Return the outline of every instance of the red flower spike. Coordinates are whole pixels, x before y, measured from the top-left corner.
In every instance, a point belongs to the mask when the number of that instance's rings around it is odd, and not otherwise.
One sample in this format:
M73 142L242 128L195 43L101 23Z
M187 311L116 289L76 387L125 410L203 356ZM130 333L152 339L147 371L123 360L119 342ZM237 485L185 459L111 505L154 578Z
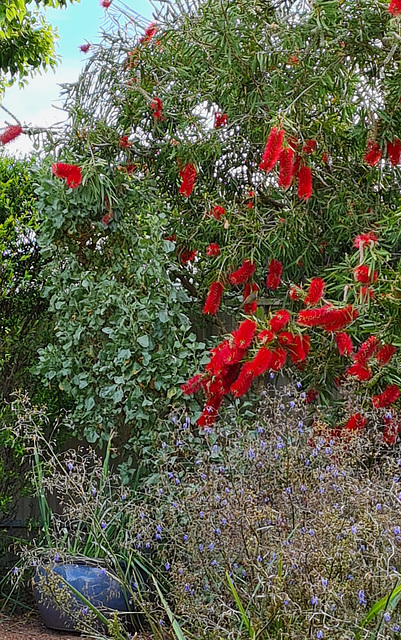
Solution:
M215 205L210 213L211 216L220 221L223 215L224 216L226 212L226 211L224 207L217 205L216 206Z
M223 396L217 396L210 397L205 405L202 413L197 422L198 426L203 427L207 427L212 425L216 420L218 414L218 410L223 400Z
M391 1L388 8L389 13L390 13L395 16L399 15L401 12L401 0L391 0Z
M401 158L401 142L398 138L394 138L393 142L387 142L387 154L391 164L394 166L400 164ZM399 0L400 8L401 13L401 0Z
M286 351L280 347L278 347L272 351L272 359L270 365L271 370L276 372L281 370L283 367L285 363L287 355Z
M350 335L345 332L340 332L335 335L335 340L340 356L345 355L351 355L353 351L353 345Z
M274 339L275 335L272 330L264 330L260 332L259 332L256 337L258 341L264 344L271 342Z
M104 225L107 226L108 226L114 217L113 213L114 212L110 211L103 216L101 220Z
M313 388L312 388L306 393L305 402L306 404L310 404L312 403L318 398L319 394L318 390Z
M210 287L203 309L203 314L215 315L220 305L221 300L224 290L223 285L219 282L213 282Z
M327 164L329 160L329 156L327 152L323 152L322 155L322 162L325 164Z
M159 97L155 97L150 101L149 106L150 108L153 112L152 116L156 119L154 120L162 121L164 120L163 109L163 105L162 101Z
M215 375L221 373L224 368L228 363L228 359L231 352L231 348L229 340L225 340L210 351L212 356L210 362L206 366L206 370L211 372Z
M300 155L296 155L293 165L293 177L297 178L299 176L299 172L301 164L302 159Z
M244 395L249 389L252 383L254 376L251 366L251 362L246 362L241 369L237 379L231 386L231 391L234 397L238 398Z
M379 346L379 341L377 337L372 335L362 344L356 354L354 355L353 360L358 363L362 365L366 365L369 360L374 354L377 350Z
M126 135L124 135L119 138L119 144L120 148L124 148L125 149L131 147L132 143L128 141L128 136Z
M266 347L262 347L257 353L254 358L250 362L251 367L250 368L253 372L254 377L258 377L264 373L269 369L272 359L273 355L272 351Z
M312 186L312 173L310 167L306 166L302 166L299 171L298 180L298 194L299 198L305 200L305 201L309 200L312 194L313 187Z
M378 350L374 356L378 363L380 367L386 365L390 360L397 350L393 345L387 344L382 347Z
M0 142L4 145L12 141L17 138L17 137L23 133L22 127L20 125L17 125L13 126L8 126L2 134L0 134Z
M206 249L206 256L211 257L216 257L218 256L220 252L220 248L218 244L214 243L210 243Z
M383 433L383 437L382 439L383 443L391 446L395 444L401 429L400 425L393 420L386 421Z
M388 407L392 404L396 402L399 397L400 393L400 389L397 385L393 384L388 386L381 394L372 397L372 403L375 408L383 408Z
M363 249L366 247L374 248L373 247L378 241L378 236L372 231L367 232L369 233L364 233L359 235L355 237L354 242L354 247L358 249Z
M280 165L278 184L278 186L288 189L291 184L293 176L293 169L294 151L290 148L282 149L278 158Z
M276 312L273 316L270 321L270 327L272 331L276 333L280 331L287 325L290 320L290 314L287 310L283 309Z
M256 313L258 304L257 299L257 295L259 288L257 284L255 283L252 284L252 292L251 291L251 285L248 281L245 285L243 296L244 304L244 313L248 315ZM256 298L247 303L244 302L251 297L251 293L252 293L252 297Z
M100 0L99 5L100 3L100 6L107 9L109 8L111 4L111 0Z
M317 309L303 310L298 313L296 321L299 325L310 327L322 325L323 321L325 317L329 311L333 310L333 307L327 305Z
M291 286L288 293L290 299L295 301L300 299L300 295L299 295L301 290L300 287L293 285L291 285Z
M346 371L346 375L356 377L360 381L366 381L370 379L372 375L371 370L366 366L359 363L355 363L349 367Z
M279 157L283 142L285 134L284 130L273 127L271 131L268 139L266 145L261 161L259 165L259 169L267 172L271 171L277 162Z
M150 42L150 41L156 33L157 31L157 27L155 23L150 23L146 29L145 28L144 36L139 39L139 43L141 44Z
M202 388L202 382L205 376L199 373L189 379L186 383L181 385L181 388L184 395L192 395L198 391Z
M180 252L179 259L180 263L182 264L186 264L193 261L197 253L197 252L196 248L195 250L184 249Z
M334 332L339 331L344 328L348 325L359 316L358 312L352 305L348 305L341 309L328 309L328 310L323 319L322 325L321 325L324 330L328 332Z
M372 300L375 296L375 293L373 289L364 285L360 289L360 294L363 302L367 300L368 299Z
M319 303L323 295L325 285L324 281L320 278L315 278L311 280L306 298L305 297L304 303L307 305L314 306Z
M193 163L187 163L184 169L180 171L180 175L182 182L179 191L180 194L186 197L190 196L193 190L196 178L197 178L197 171Z
M252 277L254 273L256 268L256 264L251 262L249 259L245 259L242 264L240 268L232 273L229 278L231 284L236 285L243 284Z
M378 277L378 270L373 270L367 265L360 265L355 268L353 272L355 281L363 283L368 284L377 281Z
M283 269L282 263L278 260L272 259L268 267L268 274L266 284L267 287L274 290L279 287L281 281L281 277Z
M227 115L224 113L216 112L215 114L214 127L216 129L220 128L227 125Z
M362 414L358 412L358 413L352 415L344 426L344 429L348 431L358 431L362 430L365 426L367 422L367 418L365 418Z
M234 340L235 344L239 347L243 349L247 349L251 343L255 332L257 327L256 322L249 319L245 319L239 326L237 330L232 333Z
M379 144L374 140L368 140L364 157L364 161L370 166L376 166L382 157L382 153Z
M312 152L316 150L317 143L316 140L310 139L308 140L307 140L302 149L303 153L307 154L311 154Z
M80 51L84 52L82 53L86 53L88 52L90 48L90 44L89 43L85 43L85 44L79 46Z
M59 178L65 178L67 186L73 188L77 188L81 184L82 180L81 168L75 165L68 164L64 163L54 163L51 168L53 175Z

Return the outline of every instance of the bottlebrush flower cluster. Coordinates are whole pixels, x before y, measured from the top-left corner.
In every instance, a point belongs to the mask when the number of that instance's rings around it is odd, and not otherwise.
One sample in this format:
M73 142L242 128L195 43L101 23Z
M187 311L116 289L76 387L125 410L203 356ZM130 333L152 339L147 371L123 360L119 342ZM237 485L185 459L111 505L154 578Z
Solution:
M367 164L371 166L375 166L380 160L382 156L382 151L381 153L380 145L375 140L369 139L367 143L364 159Z
M313 278L310 283L308 291L304 301L305 305L315 306L319 303L323 295L325 285L324 281L320 278Z
M217 311L220 305L221 299L224 291L224 287L222 283L216 281L211 284L203 309L203 314L207 314L214 315Z
M124 135L119 138L119 147L125 149L130 148L132 144L133 143L129 142L128 137L127 135Z
M145 44L151 41L157 31L157 27L155 23L152 23L148 25L148 26L145 30L144 35L139 40L139 44Z
M391 1L388 8L389 13L390 13L395 16L399 15L401 12L401 0L391 0Z
M328 332L336 332L343 329L358 317L358 311L351 305L338 309L330 305L328 305L315 309L310 309L299 311L296 322L302 326L313 327L319 327Z
M225 208L219 205L217 205L213 207L213 208L210 212L210 216L214 217L215 219L220 221L223 216L224 216L226 212Z
M243 305L244 311L247 315L251 315L257 312L257 299L259 288L257 284L253 283L247 282L245 285L243 295Z
M372 397L372 403L375 408L384 408L388 407L397 401L400 395L400 390L397 385L394 384L387 386L385 390L380 394Z
M272 259L269 264L268 269L268 273L266 283L267 288L274 290L278 288L280 284L281 280L281 276L283 271L283 266L281 262L275 259Z
M54 163L51 168L53 175L59 178L64 178L68 187L77 188L81 184L82 180L82 175L80 166L70 164L62 163Z
M0 134L0 142L4 145L12 141L17 138L17 137L23 133L23 129L20 125L17 125L13 126L8 126L2 134Z
M373 231L369 231L369 232L361 234L355 237L354 242L354 247L358 249L362 250L368 247L372 248L378 241L378 237Z
M206 249L206 256L211 257L216 257L218 256L220 252L220 248L218 244L214 243L212 243L208 245Z
M251 262L249 259L245 259L242 264L240 268L232 273L229 278L231 285L238 285L246 283L253 275L256 268L256 264Z
M153 112L153 116L155 120L162 121L164 120L163 108L163 104L161 99L158 97L154 97L150 102L149 106L150 108Z
M355 268L353 272L355 280L362 283L367 284L374 282L376 282L378 278L378 274L377 270L373 270L367 265L360 265Z
M388 363L397 350L393 345L387 344L381 346L377 337L372 335L362 344L357 352L353 356L353 363L347 370L346 375L353 376L360 381L364 381L369 380L372 376L371 362L373 357L380 368Z
M88 52L90 48L90 44L89 43L85 43L85 44L79 46L80 51L84 52L82 53L86 53Z
M197 178L197 171L193 163L189 163L180 171L180 175L182 182L179 191L180 194L186 197L190 196L193 190L196 178Z
M214 124L214 128L217 129L227 125L227 116L225 113L217 112L215 113Z

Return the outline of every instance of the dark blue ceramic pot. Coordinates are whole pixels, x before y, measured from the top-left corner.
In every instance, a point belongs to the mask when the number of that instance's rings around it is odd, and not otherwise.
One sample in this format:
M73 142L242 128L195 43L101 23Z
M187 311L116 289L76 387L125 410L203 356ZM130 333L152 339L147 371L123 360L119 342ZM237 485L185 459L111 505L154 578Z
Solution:
M48 628L65 631L79 631L78 624L74 621L75 615L82 619L87 613L87 609L78 596L71 592L71 608L73 609L70 613L52 599L51 593L46 588L46 582L54 582L56 575L60 576L78 591L107 617L107 613L112 611L127 612L130 607L118 581L108 574L104 568L78 563L76 564L63 564L38 568L33 581L33 591L43 622Z

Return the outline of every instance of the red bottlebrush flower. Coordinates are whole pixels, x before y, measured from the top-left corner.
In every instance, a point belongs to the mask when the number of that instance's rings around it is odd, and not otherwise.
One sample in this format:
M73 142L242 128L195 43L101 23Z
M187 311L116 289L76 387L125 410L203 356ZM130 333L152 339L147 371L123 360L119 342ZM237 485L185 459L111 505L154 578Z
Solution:
M203 314L215 315L220 305L221 300L224 290L223 285L219 282L213 282L210 286L209 290L203 309Z
M386 365L397 351L396 347L390 344L386 344L378 350L374 356L378 363L380 367Z
M277 289L279 286L281 281L281 277L283 269L282 263L278 260L272 259L268 267L268 273L267 277L266 286L271 289Z
M180 194L186 196L184 197L189 197L192 193L197 175L197 171L193 163L187 163L184 169L180 171L180 175L182 182L179 191Z
M395 16L399 15L401 12L401 0L391 0L391 1L388 8L389 13L390 13Z
M270 342L274 339L275 335L273 331L269 330L263 330L257 334L257 340L261 342L263 344Z
M388 386L381 394L372 397L372 403L375 408L383 408L387 407L396 402L399 397L400 393L400 389L397 385L393 384Z
M112 211L109 211L103 216L101 220L104 225L107 226L109 225L114 216Z
M300 168L298 178L298 197L306 201L311 198L313 188L312 185L312 173L310 167L304 165Z
M193 261L197 253L197 252L196 248L195 250L184 249L180 252L179 259L181 263L182 264L186 264L189 262Z
M228 363L229 357L232 351L229 340L225 340L210 351L212 355L210 362L206 366L206 370L211 372L215 375L221 373Z
M368 299L372 299L375 297L375 293L373 289L364 285L364 286L361 287L359 292L362 300L362 302L364 302Z
M368 140L364 157L365 162L370 166L375 166L381 160L382 154L379 144L374 140Z
M323 152L322 155L322 162L325 164L327 164L329 160L329 156L327 152Z
M126 135L124 135L119 138L119 144L120 148L124 148L125 149L131 147L132 143L128 141L128 136Z
M310 283L307 295L304 301L304 304L314 306L319 303L323 295L325 285L324 281L320 278L313 278Z
M291 360L297 365L305 360L307 356L310 349L310 337L306 335L295 335L288 332L281 332L278 337L279 343L283 346L287 347Z
M353 360L361 365L365 365L374 354L377 350L379 346L379 341L376 336L372 335L362 344L356 354L354 355Z
M306 392L305 401L306 404L310 404L312 403L318 398L319 394L318 390L314 388L312 388Z
M372 248L378 241L377 235L373 231L369 231L371 232L361 234L355 237L354 242L354 247L358 249L363 249L368 246Z
M401 158L401 142L398 138L394 138L393 142L387 142L387 154L390 161L393 166L400 164ZM401 13L401 0L399 0L400 8Z
M360 265L355 268L353 272L355 280L362 283L368 284L372 282L376 282L378 278L378 274L377 270L373 270L367 265Z
M246 362L241 369L237 379L231 386L231 392L236 399L244 395L249 389L255 376L251 366L251 362Z
M204 374L199 373L189 379L186 383L181 385L181 388L184 395L191 395L199 391L202 387L202 382L205 377Z
M302 149L303 153L310 154L314 151L316 150L317 143L316 140L310 139L308 140L307 140Z
M148 43L153 37L156 33L157 31L157 27L155 23L150 23L146 29L145 28L144 36L139 39L140 44L144 43Z
M223 399L223 395L216 395L211 397L210 397L205 405L202 413L197 422L198 426L203 427L207 427L213 424L216 420L218 414L218 410L220 407Z
M358 312L352 305L348 305L341 309L329 309L324 316L322 324L322 328L328 332L335 332L339 331L344 328L348 325L359 316Z
M0 142L4 145L12 141L17 138L17 137L23 133L22 127L20 125L17 125L13 126L8 126L2 134L0 134Z
M276 347L272 352L272 359L270 364L270 368L274 371L280 371L284 366L286 359L287 355L286 351L282 348L280 347Z
M101 1L99 3L101 7L106 8L106 9L110 7L111 3L111 0L99 0Z
M79 46L80 51L84 52L82 53L86 53L88 52L90 48L90 44L89 43L85 43L85 44Z
M257 326L255 322L249 319L245 319L239 326L237 330L232 333L234 340L235 344L239 347L243 349L247 349L251 343Z
M128 164L123 167L124 171L128 174L131 175L138 167L139 166L133 163L134 164Z
M362 430L365 426L367 422L367 418L365 418L362 414L358 412L358 413L352 415L344 426L344 429L348 431L358 431Z
M334 308L328 305L317 309L313 309L303 310L298 313L296 321L300 325L309 327L318 326L322 324L324 318L330 310L331 311Z
M176 234L172 234L174 235L171 235L164 237L164 240L172 242L176 242Z
M150 101L149 106L150 108L153 112L153 117L157 120L162 121L164 120L163 109L163 105L162 101L159 97L155 97Z
M300 287L299 287L295 285L291 285L288 294L291 300L299 300L300 298L300 291L301 291Z
M255 283L252 284L252 292L251 289L251 285L248 281L245 285L243 296L243 305L244 311L247 315L256 313L258 304L257 300L257 296L259 289L258 285Z
M283 142L285 134L284 130L273 127L271 131L268 139L266 145L261 161L259 165L259 169L267 172L271 171L277 162L279 157Z
M214 128L217 129L227 125L227 115L224 113L216 112L215 115L214 124Z
M280 331L287 325L290 320L290 314L287 310L283 309L276 312L272 317L270 321L270 327L272 331L276 333Z
M271 351L266 347L262 347L257 353L253 359L249 362L250 366L250 370L253 371L253 376L257 377L261 375L266 372L269 368L272 360L273 355Z
M210 243L206 249L206 256L211 257L216 257L218 256L220 252L220 248L218 244L214 243Z
M382 439L383 443L391 446L394 445L397 440L399 434L401 429L400 425L393 420L387 419L385 421L385 425L383 433L383 437Z
M346 332L341 332L336 334L335 340L340 356L345 355L351 355L353 350L353 346L351 338Z
M215 205L210 213L211 216L220 221L223 215L224 216L226 212L226 211L224 207L217 205L216 206Z
M301 164L302 158L300 155L296 155L295 159L294 157L293 168L293 177L297 178L299 176L299 172Z
M81 168L79 166L63 163L54 163L51 168L53 174L57 177L66 179L66 185L72 188L77 188L81 184L82 180Z
M372 374L371 370L365 365L359 363L355 363L349 367L346 371L346 375L356 377L360 381L365 381L370 379Z
M292 181L293 175L293 166L294 152L290 147L281 151L278 159L280 164L279 174L278 185L287 190L290 186Z
M231 284L236 285L243 284L252 277L254 273L256 268L256 264L251 262L249 259L245 259L242 264L240 268L232 273L229 278Z

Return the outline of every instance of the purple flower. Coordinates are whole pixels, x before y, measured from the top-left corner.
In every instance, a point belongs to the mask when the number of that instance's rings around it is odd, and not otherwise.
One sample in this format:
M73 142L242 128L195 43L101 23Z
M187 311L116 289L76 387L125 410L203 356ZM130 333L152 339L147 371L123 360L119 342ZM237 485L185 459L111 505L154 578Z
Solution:
M391 616L390 612L386 611L383 616L384 620L387 622L389 622L391 620Z
M318 630L316 633L316 638L321 639L324 637L323 631L322 630Z
M317 596L312 596L311 600L311 604L314 606L318 605L318 600Z
M70 472L73 470L73 464L72 462L68 462L67 467Z
M169 570L171 566L169 562L166 562L165 567L165 569L168 571Z
M364 606L367 604L365 596L364 590L360 590L358 593L358 600L360 605Z
M102 520L101 525L102 530L105 530L107 526L107 524L103 521Z

